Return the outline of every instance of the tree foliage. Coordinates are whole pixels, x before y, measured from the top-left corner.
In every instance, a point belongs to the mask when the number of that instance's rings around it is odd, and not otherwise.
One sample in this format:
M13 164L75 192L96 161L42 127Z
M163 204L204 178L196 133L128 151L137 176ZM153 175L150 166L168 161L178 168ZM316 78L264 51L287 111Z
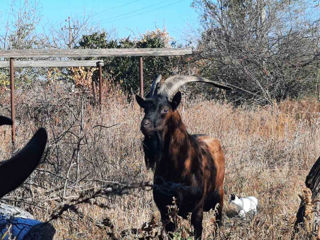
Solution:
M5 22L3 22L4 26L3 30L0 34L0 48L4 50L15 49L30 49L43 48L47 46L45 38L35 30L40 22L40 15L37 0L25 0L21 2L21 6L17 1L11 1L11 8L7 18ZM46 72L42 69L24 68L16 68L15 71L15 79L16 85L21 86L28 86L34 80L39 78L39 76L43 76ZM8 76L9 72L9 69L3 67L0 71L0 88L6 89L9 85L9 80Z
M15 1L11 1L11 8L7 19L3 27L4 28L0 35L0 44L2 49L19 49L36 48L43 47L43 43L44 39L36 33L36 27L40 20L38 8L38 4L36 0L24 0L20 7L17 6Z
M320 52L319 48L320 32L320 21L319 15L308 17L307 13L313 8L308 1L246 0L220 0L216 1L204 0L194 0L193 6L201 11L203 31L199 45L199 53L198 58L204 61L201 71L203 75L210 76L234 86L238 90L228 94L228 98L236 103L241 103L245 101L252 101L260 104L271 103L274 99L278 101L290 97L296 97L309 91L313 87L319 66Z
M88 35L83 35L77 47L80 48L157 48L172 47L168 33L164 30L162 31L158 29L157 30L149 32L141 36L141 38L132 40L128 37L120 40L108 39L107 33L103 32L98 32ZM125 91L130 92L137 92L139 88L139 57L111 57L104 59L104 63L103 71L106 76L106 78L120 84ZM166 77L174 73L181 72L183 71L183 64L178 64L185 60L179 57L144 57L144 71L145 89L147 90L151 84L152 80L156 78L159 73L164 77Z

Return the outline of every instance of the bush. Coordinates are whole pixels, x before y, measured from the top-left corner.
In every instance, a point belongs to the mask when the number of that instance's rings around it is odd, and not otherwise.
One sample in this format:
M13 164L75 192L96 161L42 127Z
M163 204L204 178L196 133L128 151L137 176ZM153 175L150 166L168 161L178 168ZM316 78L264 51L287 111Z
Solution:
M320 25L319 16L306 18L308 11L314 10L311 1L241 0L230 1L222 0L217 1L203 0L194 0L193 6L201 11L203 30L198 49L199 53L198 58L201 63L201 74L227 83L234 87L235 91L227 93L227 98L237 104L244 102L254 102L260 104L270 104L273 100L280 101L289 97L294 98L314 92L315 82L320 61L320 53L318 43L320 39Z

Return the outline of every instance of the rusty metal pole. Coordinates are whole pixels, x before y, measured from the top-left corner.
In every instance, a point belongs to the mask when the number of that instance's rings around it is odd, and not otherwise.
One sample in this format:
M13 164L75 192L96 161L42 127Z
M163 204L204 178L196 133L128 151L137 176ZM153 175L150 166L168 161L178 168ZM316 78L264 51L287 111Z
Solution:
M102 102L102 80L103 82L102 75L102 64L103 66L102 62L98 62L97 64L99 69L99 102L101 106Z
M14 149L15 141L15 106L14 97L15 92L14 79L14 58L10 58L10 77L11 99L11 110L12 128L12 141L13 147Z
M143 58L141 55L139 58L139 68L140 84L140 93L141 97L144 97L144 86L143 71Z

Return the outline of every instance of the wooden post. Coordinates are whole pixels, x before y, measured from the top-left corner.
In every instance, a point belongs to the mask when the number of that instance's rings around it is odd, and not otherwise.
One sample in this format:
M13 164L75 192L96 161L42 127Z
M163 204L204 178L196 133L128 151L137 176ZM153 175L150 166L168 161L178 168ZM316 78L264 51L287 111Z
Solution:
M12 128L12 141L13 147L14 149L15 141L15 107L14 96L15 92L14 83L14 58L10 58L10 78L11 100L11 110Z
M144 86L143 71L143 58L141 55L139 58L139 68L140 84L140 96L143 97L144 97Z
M101 106L102 102L102 80L103 82L102 75L102 64L103 66L102 62L98 62L97 64L99 69L99 102Z

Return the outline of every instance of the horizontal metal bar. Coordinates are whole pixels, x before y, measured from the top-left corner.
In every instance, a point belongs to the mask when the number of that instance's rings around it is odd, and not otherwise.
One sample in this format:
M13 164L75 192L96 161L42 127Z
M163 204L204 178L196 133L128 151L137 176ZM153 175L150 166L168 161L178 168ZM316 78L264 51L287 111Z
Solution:
M0 57L7 58L42 58L51 57L96 57L129 56L173 56L188 55L193 53L192 48L180 48L176 49L170 48L128 48L118 49L112 48L110 49L34 49L12 50L0 50Z
M36 61L31 60L29 61L20 61L16 60L14 64L16 68L21 67L19 68L32 67L36 68L39 67L79 67L83 66L92 67L98 66L98 64L104 65L103 61L101 60L84 60L64 61L56 61L58 60L46 61L42 60ZM5 68L9 67L9 61L0 61L0 68Z

